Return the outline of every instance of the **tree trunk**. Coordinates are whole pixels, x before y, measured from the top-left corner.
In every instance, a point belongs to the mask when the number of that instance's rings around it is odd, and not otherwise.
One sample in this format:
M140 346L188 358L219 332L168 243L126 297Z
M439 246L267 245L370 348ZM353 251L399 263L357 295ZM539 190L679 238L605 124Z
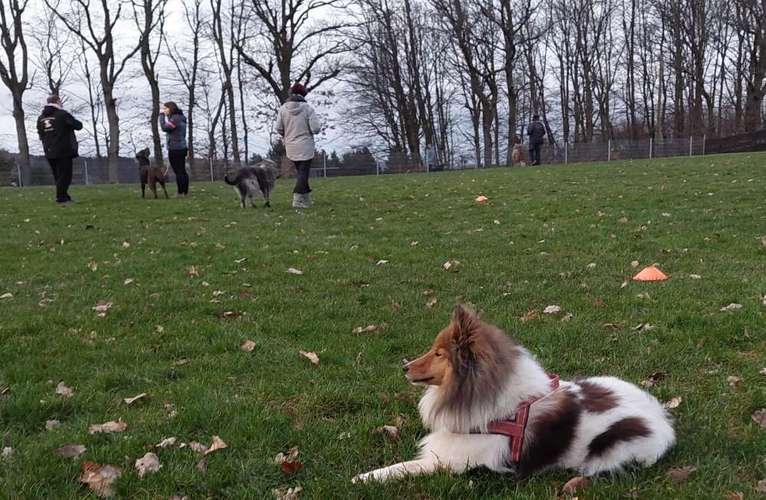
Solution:
M30 156L29 143L26 129L25 118L25 113L23 108L22 95L17 92L13 92L13 113L16 129L19 154L18 164L21 172L21 182L25 185L29 182L30 174Z
M149 79L151 91L152 107L150 119L150 124L155 158L157 162L162 162L163 160L162 144L159 127L160 90L159 85L156 79Z
M113 183L119 182L119 139L120 135L119 122L119 118L116 107L116 100L113 95L113 89L107 78L102 78L102 84L109 131L108 133L107 162L108 182ZM102 66L102 73L106 71L106 68Z

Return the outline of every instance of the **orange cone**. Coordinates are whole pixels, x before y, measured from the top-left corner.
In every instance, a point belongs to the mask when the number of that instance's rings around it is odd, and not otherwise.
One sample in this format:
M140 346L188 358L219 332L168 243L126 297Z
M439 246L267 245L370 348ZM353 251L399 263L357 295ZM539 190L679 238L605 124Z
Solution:
M638 281L663 281L668 279L668 276L664 274L661 270L654 266L650 266L645 268L633 277L632 279Z

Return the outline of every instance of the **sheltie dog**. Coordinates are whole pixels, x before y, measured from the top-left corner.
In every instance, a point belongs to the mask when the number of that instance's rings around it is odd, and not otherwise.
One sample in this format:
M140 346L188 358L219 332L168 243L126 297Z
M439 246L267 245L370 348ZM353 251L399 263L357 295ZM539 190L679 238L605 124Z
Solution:
M511 155L512 165L527 166L526 156L522 144L516 143L512 149Z
M157 191L156 184L160 184L166 198L169 198L166 188L166 174L160 166L151 162L150 155L150 149L146 148L136 153L136 161L138 165L141 185L141 190L142 198L145 198L145 190L148 185L156 200L157 196Z
M633 463L650 467L675 444L675 434L668 414L654 397L632 384L614 377L593 377L557 383L557 378L549 375L528 351L513 341L500 329L484 322L468 306L458 305L448 326L439 333L429 351L403 367L411 383L428 385L418 405L424 426L432 432L420 442L420 452L415 460L399 463L356 476L353 482L374 480L381 481L445 469L455 473L482 466L497 472L511 472L521 478L542 470L555 467L573 469L586 476L618 471Z
M251 206L255 208L255 199L260 192L265 201L265 207L270 207L270 194L274 188L278 173L275 163L269 160L263 160L256 165L241 168L233 179L226 174L223 181L234 187L235 192L239 195L241 208L246 208L246 201L249 199Z

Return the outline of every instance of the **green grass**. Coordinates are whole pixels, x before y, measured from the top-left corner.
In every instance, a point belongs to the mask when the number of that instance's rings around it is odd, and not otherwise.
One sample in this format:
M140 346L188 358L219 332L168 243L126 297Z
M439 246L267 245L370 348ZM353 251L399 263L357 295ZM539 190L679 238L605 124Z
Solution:
M415 411L420 389L408 385L401 374L400 359L424 352L458 300L470 301L537 355L546 368L565 377L609 373L637 383L661 369L670 375L650 391L663 401L679 395L684 401L674 410L679 444L657 466L595 481L580 498L721 498L731 490L752 498L757 481L766 478L766 432L751 421L751 412L766 405L765 335L766 252L758 238L766 232L764 154L552 167L320 180L314 182L316 208L300 214L289 208L290 180L280 180L272 209L239 209L231 189L221 184L193 184L189 199L140 200L137 186L73 187L76 206L55 207L52 188L0 189L0 294L11 292L14 298L0 300L0 385L11 389L0 397L0 446L14 447L13 459L0 463L0 498L75 498L89 495L77 479L83 459L124 468L116 488L119 497L267 498L276 487L303 485L302 498L553 498L572 471L551 471L521 482L482 470L456 477L446 473L377 485L352 485L354 474L412 457L424 432ZM165 436L208 444L218 434L230 447L210 456L205 474L194 468L200 457L188 449L158 449L162 470L140 480L132 464ZM632 260L658 264L672 277L667 282L621 286L634 272ZM272 462L276 453L297 445L304 468L288 477ZM548 316L521 323L523 313L555 303L574 315L569 322ZM129 425L123 434L88 435L88 425L121 418ZM685 484L673 485L666 471L682 464L699 467ZM77 460L60 458L54 449L69 443L83 443L89 450ZM401 439L394 442L372 431L401 419ZM386 323L382 333L353 335L356 326ZM53 394L61 380L76 392L69 400ZM91 309L101 300L114 302L104 319ZM127 408L122 399L143 392L150 398ZM297 351L316 351L322 362L315 367ZM733 314L718 311L733 301L745 306ZM433 289L439 303L426 308L426 289ZM238 349L246 338L258 344L251 354ZM450 259L461 261L455 270L445 271L441 264ZM643 321L657 328L639 333L632 328ZM735 390L726 383L731 374L744 380ZM48 419L61 420L59 429L45 431ZM241 311L241 317L219 319L223 311ZM174 403L178 415L170 419L164 403ZM472 201L481 193L491 200L482 207ZM197 266L199 276L187 276L188 266ZM305 272L299 276L286 273L291 266Z

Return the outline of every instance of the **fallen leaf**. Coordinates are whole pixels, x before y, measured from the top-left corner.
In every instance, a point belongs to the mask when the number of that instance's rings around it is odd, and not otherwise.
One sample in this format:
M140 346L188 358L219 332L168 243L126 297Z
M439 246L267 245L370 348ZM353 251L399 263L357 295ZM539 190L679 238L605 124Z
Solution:
M177 416L177 411L174 404L169 402L165 402L163 405L164 408L167 413L167 417L169 418L173 418Z
M727 381L728 385L732 388L736 388L739 387L742 381L741 377L735 376L729 376L727 377Z
M89 427L89 434L104 433L111 433L124 432L127 427L126 423L120 419L117 421L111 421L101 424L94 424Z
M240 350L244 352L253 352L256 346L255 342L251 340L245 340L240 346Z
M98 263L94 260L90 260L87 265L87 266L90 270L94 272L97 271L98 267Z
M621 224L625 224L628 223L628 218L626 217L622 217L617 221Z
M204 445L201 443L194 441L193 441L189 443L189 448L193 451L199 453L204 453L206 452L208 448Z
M764 375L766 376L766 367L762 368L759 372L759 374Z
M721 312L728 312L735 311L741 309L742 309L743 305L736 303L730 303L730 304L720 309Z
M486 196L482 195L481 195L474 199L477 204L483 204L487 203L488 199Z
M154 453L148 452L142 458L135 460L135 467L138 472L139 478L142 478L147 474L158 472L162 465L160 464L158 456Z
M593 302L593 306L596 307L605 307L606 305L605 301L601 298L596 298Z
M292 268L288 268L287 272L290 274L297 275L303 275L304 273L304 272L298 269L294 268L290 267Z
M757 484L755 488L755 491L759 493L766 493L766 479L757 482Z
M543 313L544 314L553 315L558 314L562 312L562 308L560 306L556 305L549 305L544 308Z
M608 329L615 331L622 330L625 326L621 323L615 323L607 322L609 323L604 323L602 326L603 328Z
M441 266L446 270L449 270L453 268L454 268L460 264L460 262L456 260L450 260L446 262Z
M693 279L698 280L702 278L702 276L697 274L691 274L690 273L689 278Z
M187 276L190 277L199 277L199 271L196 265L192 265L187 267L186 272Z
M300 494L303 490L302 486L297 486L293 488L277 488L272 490L272 493L276 500L297 500Z
M760 241L761 241L763 247L766 248L766 235L764 235L760 237Z
M668 474L673 481L678 484L684 482L688 479L691 474L697 470L697 466L686 465L688 466L677 467L673 468L668 471Z
M177 441L177 437L170 437L164 439L154 447L159 448L167 448L171 447L175 445Z
M731 492L727 492L726 497L725 495L726 500L744 500L744 495L742 492L738 492L730 491Z
M637 293L637 298L647 300L651 298L649 294L650 293L643 292L638 294Z
M384 325L379 325L371 324L366 326L361 326L355 327L352 331L352 333L356 334L373 333L381 331L384 329Z
M590 263L586 266L588 269L592 269L596 267L596 263Z
M427 300L426 305L426 307L428 308L432 308L438 303L438 299L436 296L432 296Z
M633 330L640 333L643 332L647 332L652 330L656 328L655 326L648 323L640 323L634 327L633 326Z
M295 461L298 457L300 453L298 447L291 447L286 453L280 452L275 456L274 461L275 465L280 465L287 461Z
M395 440L399 439L399 428L395 426L389 425L385 425L380 427L375 430L376 433L381 434L387 435L390 439Z
M76 458L83 454L87 449L86 447L80 444L70 444L61 447L56 450L56 453L65 458Z
M115 494L112 488L112 483L121 476L121 468L110 465L103 465L90 461L84 461L81 466L82 473L80 477L80 482L87 484L90 489L99 496L103 498L111 497Z
M105 317L108 310L112 307L113 303L109 302L100 301L97 305L92 308L96 313L97 311L97 316L101 317Z
M650 375L648 379L641 381L641 384L643 387L650 388L656 385L666 378L668 377L668 373L664 371L659 371Z
M248 258L246 257L242 258L236 259L234 261L235 263L240 264L248 260Z
M160 325L156 325L155 328L155 332L159 334L163 333L164 331L164 327Z
M55 394L62 396L66 398L72 397L74 393L73 389L72 389L68 387L62 382L60 382L57 386L55 390Z
M147 397L147 393L142 393L132 397L128 398L124 398L123 400L126 405L130 406L137 401L138 401Z
M45 425L45 429L49 431L59 427L61 424L59 420L54 419L52 420L47 420Z
M6 446L7 447L3 447L1 454L0 452L0 457L2 457L2 459L7 461L11 459L14 453L14 449L12 447Z
M242 313L238 311L224 311L220 313L219 312L218 317L220 319L235 318L239 317L243 314Z
M203 454L208 455L214 452L222 449L226 449L228 447L226 443L218 436L213 436L213 440L211 446Z
M4 300L13 298L13 294L9 292L3 293L5 294L0 295L0 299Z
M315 354L317 353L311 352L299 351L300 354L310 360L312 364L318 365L319 363L319 357Z
M754 412L751 416L752 420L761 427L766 429L766 408L762 408Z
M205 473L207 469L207 458L203 458L196 464L195 469L201 473Z
M672 409L676 408L680 405L682 401L682 397L678 396L672 398L668 401L663 404L663 408L668 409Z
M390 261L381 259L376 262L376 266L380 266L388 264L389 262Z
M589 482L587 478L583 476L575 476L566 482L563 486L561 490L560 495L565 496L572 496L578 491L588 488Z
M290 475L294 474L298 471L303 467L303 463L299 461L285 461L279 466L283 474Z
M132 284L135 280L132 278L128 278L126 279L125 279L123 284L126 286Z
M523 314L520 318L521 323L522 322L526 322L538 319L540 315L539 311L535 309L527 311L524 315Z
M632 268L637 268L640 264L640 262L636 260L633 260L630 264Z
M566 313L561 319L562 322L566 322L570 321L573 317L573 314L571 313Z
M126 249L130 247L130 243L127 241L123 241L122 244L122 248Z

